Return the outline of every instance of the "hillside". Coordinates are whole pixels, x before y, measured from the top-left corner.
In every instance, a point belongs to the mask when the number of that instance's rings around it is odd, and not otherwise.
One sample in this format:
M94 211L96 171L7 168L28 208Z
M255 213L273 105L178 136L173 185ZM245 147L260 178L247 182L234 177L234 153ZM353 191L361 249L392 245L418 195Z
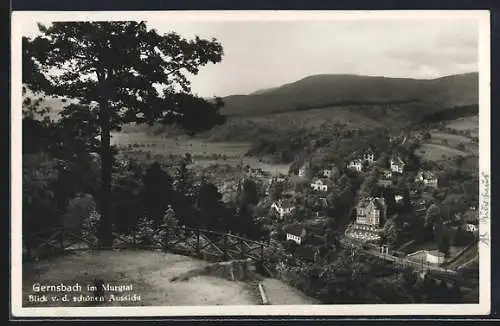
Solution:
M393 78L350 75L316 75L307 77L295 82L272 88L262 89L248 95L233 95L223 98L225 106L221 109L221 113L230 117L240 116L244 117L291 113L302 111L314 111L316 116L318 111L325 111L324 115L341 118L349 112L360 118L378 121L382 115L386 124L403 121L408 122L416 122L425 117L448 108L478 103L478 73L470 73L469 74L455 75L429 80L421 80L405 78ZM51 116L55 117L65 104L64 100L46 97L43 104L52 108ZM300 116L308 116L305 112ZM28 91L27 95L33 95ZM351 120L352 116L346 119Z
M409 107L418 106L423 113L428 114L440 109L463 105L474 104L478 103L478 73L473 73L449 76L431 80L421 80L405 78L397 78L375 77L352 75L318 75L310 76L295 82L283 85L279 87L266 89L247 95L234 95L223 98L225 105L222 111L223 114L244 116L249 115L257 115L325 108L359 106L394 106Z

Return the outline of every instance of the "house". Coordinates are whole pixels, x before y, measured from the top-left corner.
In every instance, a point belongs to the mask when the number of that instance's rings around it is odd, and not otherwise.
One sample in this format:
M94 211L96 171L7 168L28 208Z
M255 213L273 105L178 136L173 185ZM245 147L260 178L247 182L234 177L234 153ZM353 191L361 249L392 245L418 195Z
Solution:
M358 224L369 225L379 227L381 218L385 218L387 211L387 207L384 199L377 197L369 197L360 201L356 209L356 223Z
M321 191L324 192L328 191L328 185L325 179L318 179L317 180L310 184L310 186L313 190L317 191Z
M394 198L395 198L395 202L397 203L401 203L403 201L404 197L402 195L398 194L396 194Z
M381 177L377 182L377 184L383 187L388 187L392 186L392 171L388 169L384 170L383 169Z
M298 171L298 176L301 177L307 177L307 175L309 171L309 164L305 164L301 166Z
M468 232L477 232L479 229L477 225L468 223L464 225L464 230Z
M416 176L415 181L416 182L422 183L427 186L429 187L436 188L438 187L438 179L435 175L435 174L429 171L419 171Z
M270 177L268 179L268 186L271 186L276 183L281 183L286 182L286 178L280 175L276 176Z
M349 163L347 167L350 169L357 170L355 171L361 172L363 169L363 162L361 160L357 159L354 160L350 162Z
M396 157L392 157L390 161L390 169L392 172L402 174L404 170L405 164L403 160L398 156L394 156Z
M361 160L369 163L373 163L375 160L375 156L374 152L370 149L364 151L361 156Z
M441 264L445 261L445 255L438 251L435 250L431 251L427 251L426 254L426 261L429 263L438 265Z
M305 241L306 234L307 234L306 230L303 226L299 225L295 225L290 227L286 230L286 240L288 241L290 240L295 242L299 245Z
M382 172L382 178L387 180L391 180L392 178L392 171L389 169L384 169Z
M293 211L295 208L291 201L287 200L277 200L271 205L271 209L273 209L279 215L280 219L284 219L284 217L290 215Z
M338 169L333 165L329 165L323 169L323 174L322 172L323 177L327 178L331 178L336 176L338 173Z

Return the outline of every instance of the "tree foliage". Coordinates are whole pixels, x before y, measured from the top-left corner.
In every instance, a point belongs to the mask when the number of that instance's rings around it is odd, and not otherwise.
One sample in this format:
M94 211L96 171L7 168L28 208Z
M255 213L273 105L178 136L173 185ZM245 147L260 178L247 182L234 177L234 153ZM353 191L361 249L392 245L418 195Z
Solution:
M258 192L257 185L254 180L246 179L242 182L239 201L241 205L257 205L259 201L259 197Z
M206 40L197 37L193 40L187 40L174 33L160 35L153 29L148 29L145 22L126 21L122 22L56 22L48 26L39 25L40 35L33 39L23 38L23 82L36 92L42 91L46 94L70 98L77 102L77 106L68 105L67 109L75 120L87 118L98 124L100 133L101 185L100 207L102 216L99 239L106 246L112 242L111 178L113 155L110 144L111 131L120 129L122 124L130 122L163 123L177 123L191 134L200 131L210 129L213 125L223 123L225 119L217 112L223 104L220 99L210 101L191 95L188 76L199 72L200 67L221 61L223 54L222 46L214 39Z
M142 179L143 185L144 185L141 194L144 213L152 219L155 226L161 225L164 214L168 207L174 200L174 195L172 183L172 179L170 177L162 168L160 164L156 162L150 165L147 169Z

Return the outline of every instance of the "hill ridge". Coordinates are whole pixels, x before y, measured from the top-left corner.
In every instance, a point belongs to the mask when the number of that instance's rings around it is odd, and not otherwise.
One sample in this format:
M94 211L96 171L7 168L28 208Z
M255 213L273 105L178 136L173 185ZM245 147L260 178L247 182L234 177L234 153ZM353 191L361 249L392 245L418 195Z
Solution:
M246 95L232 95L224 97L225 107L221 110L224 115L257 115L301 110L305 108L317 108L356 104L387 105L403 103L412 101L426 104L433 107L430 111L464 105L478 104L478 72L471 72L462 74L444 76L432 79L399 78L379 76L366 76L351 74L321 74L308 76L296 81L272 88L265 89Z

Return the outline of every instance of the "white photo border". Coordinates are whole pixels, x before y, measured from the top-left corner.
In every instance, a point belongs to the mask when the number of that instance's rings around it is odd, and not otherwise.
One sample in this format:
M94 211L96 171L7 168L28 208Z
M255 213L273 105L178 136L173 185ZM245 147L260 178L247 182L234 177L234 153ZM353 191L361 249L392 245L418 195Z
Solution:
M13 317L155 317L205 316L406 316L431 315L435 316L486 315L490 313L491 297L490 283L491 275L490 240L491 207L490 202L490 26L490 13L486 10L406 10L402 11L176 11L82 11L78 12L66 11L12 11L11 60L12 64L11 95L11 278L11 312ZM402 19L477 19L479 28L479 121L480 225L479 230L483 240L479 242L480 287L479 304L402 304L322 305L282 305L228 306L102 307L60 307L34 308L22 307L22 149L22 118L21 48L24 22L53 21L74 21L151 20L168 17L169 21L245 21L276 20L280 21L377 19L381 20Z

